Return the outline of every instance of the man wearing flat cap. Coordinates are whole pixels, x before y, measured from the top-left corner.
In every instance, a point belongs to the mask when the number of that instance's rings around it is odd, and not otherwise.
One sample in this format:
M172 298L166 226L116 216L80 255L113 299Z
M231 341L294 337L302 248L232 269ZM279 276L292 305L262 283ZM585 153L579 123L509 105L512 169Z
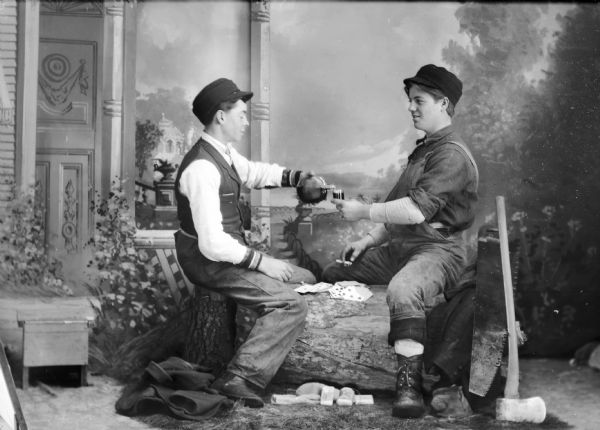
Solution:
M477 201L478 173L475 162L464 142L455 132L452 125L453 110L462 95L462 83L453 73L442 67L430 64L419 69L415 76L404 80L405 90L409 100L408 108L415 128L424 132L425 137L417 141L406 168L383 203L365 204L355 200L332 200L346 220L370 219L377 226L361 239L347 244L342 252L342 259L352 262L350 266L333 263L326 267L322 279L328 282L354 280L368 284L388 284L387 299L390 315L389 344L393 346L398 360L396 395L392 412L394 416L406 418L420 417L425 411L421 388L424 346L426 339L425 301L442 294L449 300L461 291L463 284L458 282L466 266L466 248L462 232L471 226L474 220L474 205ZM440 376L442 383L457 383L459 364L454 369L435 361L433 370Z
M251 188L292 187L311 173L287 169L278 165L251 161L237 152L234 146L239 143L248 125L246 103L252 96L253 92L241 91L233 81L221 77L200 90L193 102L193 112L205 127L200 139L183 158L175 181L175 191L180 228L175 235L177 257L184 273L194 283L233 299L236 303L252 310L257 314L257 319L246 340L239 347L224 373L213 383L212 388L251 407L263 407L262 392L282 363L297 337L303 330L307 309L304 299L294 291L292 283L315 283L315 277L308 271L263 254L249 247L245 238L240 205L241 185Z

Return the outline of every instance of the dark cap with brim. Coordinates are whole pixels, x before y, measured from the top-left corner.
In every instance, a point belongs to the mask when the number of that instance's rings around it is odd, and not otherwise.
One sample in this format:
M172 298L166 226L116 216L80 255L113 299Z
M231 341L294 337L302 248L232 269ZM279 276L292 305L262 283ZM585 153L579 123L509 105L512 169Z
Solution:
M211 122L221 103L226 102L233 102L240 100L246 102L253 96L253 92L245 91L241 91L233 81L225 78L219 78L206 86L198 93L193 102L193 114L206 126Z
M462 94L462 83L458 77L443 67L436 66L431 63L420 68L416 75L410 78L404 79L405 86L409 87L411 83L422 85L440 90L452 103L454 105L456 105Z

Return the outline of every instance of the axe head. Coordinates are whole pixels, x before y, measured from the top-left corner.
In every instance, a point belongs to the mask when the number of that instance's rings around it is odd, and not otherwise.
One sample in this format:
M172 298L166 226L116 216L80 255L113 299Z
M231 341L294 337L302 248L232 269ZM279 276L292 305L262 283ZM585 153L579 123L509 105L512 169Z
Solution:
M525 399L515 398L500 398L496 400L496 420L518 422L527 422L539 424L545 420L546 414L546 408L544 400L540 397L534 397Z
M503 286L499 239L498 241L497 230L487 228L479 233L478 248L473 337L469 386L469 391L474 394L483 397L488 393L495 376L501 366L504 349L507 337L506 308Z

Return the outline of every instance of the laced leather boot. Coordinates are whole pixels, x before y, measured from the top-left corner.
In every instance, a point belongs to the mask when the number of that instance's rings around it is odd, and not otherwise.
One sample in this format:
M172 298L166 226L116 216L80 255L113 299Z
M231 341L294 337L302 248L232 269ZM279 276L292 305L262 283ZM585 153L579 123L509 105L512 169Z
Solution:
M425 412L425 407L421 390L422 376L421 369L422 371L423 355L417 355L410 357L406 357L397 353L399 368L397 373L396 388L396 393L392 411L393 417L406 418L420 418Z

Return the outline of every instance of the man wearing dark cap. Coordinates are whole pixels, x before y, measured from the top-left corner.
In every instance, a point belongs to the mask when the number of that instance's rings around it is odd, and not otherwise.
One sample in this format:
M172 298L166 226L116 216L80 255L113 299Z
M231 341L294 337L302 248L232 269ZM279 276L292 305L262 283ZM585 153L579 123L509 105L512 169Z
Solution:
M452 73L444 68L430 64L420 68L415 76L404 80L414 127L426 133L425 137L418 140L405 169L384 203L365 204L355 200L333 200L344 219L351 220L368 219L376 223L376 227L361 239L347 244L342 252L342 259L352 262L350 266L333 263L325 268L323 277L326 282L354 280L368 284L388 284L387 297L390 314L390 330L388 339L398 358L396 393L392 414L399 417L420 417L425 411L421 388L424 345L426 340L425 303L442 293L448 301L461 290L458 281L465 268L466 248L462 233L474 222L474 205L477 201L478 173L475 161L460 137L453 131L452 120L455 106L462 94L462 82ZM456 369L435 368L444 381L457 379Z
M251 407L263 407L262 392L282 363L297 337L303 330L307 309L304 299L296 293L290 283L315 283L315 277L308 271L263 254L249 247L245 238L240 205L241 185L251 188L292 187L311 173L287 169L278 165L250 161L236 151L232 145L239 143L248 125L246 102L253 96L252 92L242 91L230 79L220 78L204 87L193 100L193 111L205 128L199 140L183 158L176 178L175 189L180 230L175 234L177 257L184 273L194 283L233 299L236 303L254 311L258 315L255 324L244 343L239 347L224 373L213 383L212 388Z

